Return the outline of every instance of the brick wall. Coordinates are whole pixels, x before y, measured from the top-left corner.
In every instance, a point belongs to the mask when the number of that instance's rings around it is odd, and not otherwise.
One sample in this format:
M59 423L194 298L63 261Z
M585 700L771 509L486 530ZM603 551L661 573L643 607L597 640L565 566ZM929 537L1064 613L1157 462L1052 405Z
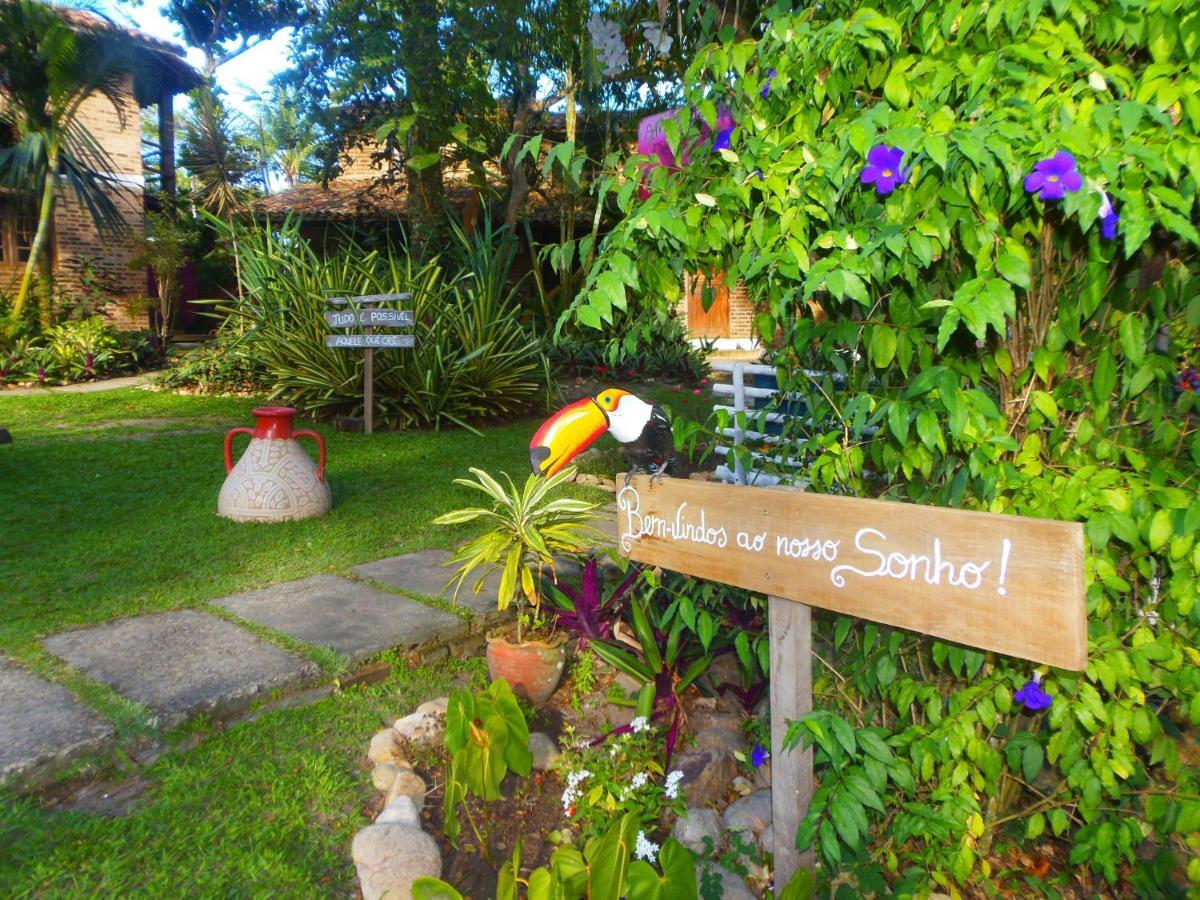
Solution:
M90 96L81 106L80 119L108 154L115 175L122 184L107 191L129 228L124 235L102 235L72 192L64 185L56 203L55 226L56 278L59 289L65 292L81 293L90 289L85 283L85 271L91 270L93 291L97 286L113 299L106 310L117 327L135 328L147 327L145 312L134 312L129 300L146 294L146 276L143 270L131 270L128 265L136 250L136 240L145 234L143 207L143 177L139 112L132 91L132 77L127 75L122 93L125 98L123 116L102 96Z
M729 300L730 315L729 334L730 339L751 339L755 337L754 326L756 311L744 282L739 281L730 293ZM683 292L675 308L676 314L684 324L688 325L689 299L693 290L693 276L685 273L683 281Z

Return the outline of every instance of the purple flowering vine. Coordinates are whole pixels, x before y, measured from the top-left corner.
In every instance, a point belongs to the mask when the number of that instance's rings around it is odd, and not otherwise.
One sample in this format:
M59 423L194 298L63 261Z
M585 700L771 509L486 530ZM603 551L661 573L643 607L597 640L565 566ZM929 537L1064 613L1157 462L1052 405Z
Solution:
M1036 195L1044 201L1062 200L1066 192L1077 192L1083 185L1083 178L1077 170L1076 161L1073 155L1066 151L1059 151L1054 156L1038 161L1023 183L1026 192Z
M881 144L872 147L867 156L867 164L863 169L860 176L862 184L874 184L877 194L882 196L889 195L898 186L907 180L910 170L903 166L904 151L899 148Z
M770 755L766 747L759 742L755 742L752 750L751 759L751 763L756 769L762 767L767 761Z
M767 70L766 78L760 92L762 99L768 99L771 93L773 80L777 75L776 69L772 67Z
M1049 708L1054 699L1041 687L1041 677L1039 673L1035 673L1032 679L1024 684L1021 688L1014 693L1014 699L1024 706L1026 710L1033 712L1041 711Z
M733 129L733 125L719 130L712 147L712 152L717 152L723 149L732 149L731 140L731 136Z
M1107 193L1102 191L1101 196L1100 220L1102 236L1109 241L1115 239L1120 218L1111 202Z

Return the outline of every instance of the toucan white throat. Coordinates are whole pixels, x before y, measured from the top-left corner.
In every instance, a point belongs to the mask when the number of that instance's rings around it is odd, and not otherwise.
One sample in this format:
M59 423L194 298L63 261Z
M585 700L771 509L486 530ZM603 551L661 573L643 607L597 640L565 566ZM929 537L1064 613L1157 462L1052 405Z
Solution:
M631 394L626 394L620 398L616 408L607 412L609 424L609 432L619 443L631 443L641 437L652 416L653 409L652 405Z

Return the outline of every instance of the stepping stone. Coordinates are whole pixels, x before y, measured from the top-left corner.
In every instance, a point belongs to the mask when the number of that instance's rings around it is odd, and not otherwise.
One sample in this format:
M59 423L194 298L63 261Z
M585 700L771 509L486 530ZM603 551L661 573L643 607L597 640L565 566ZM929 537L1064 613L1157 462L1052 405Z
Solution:
M452 553L442 550L427 550L383 559L354 567L351 571L359 577L410 593L433 598L461 606L486 619L497 616L496 601L500 579L499 570L487 577L479 593L475 593L474 588L480 579L476 576L469 577L455 596L455 585L448 583L455 570L444 565L451 557Z
M227 621L197 610L181 610L134 617L56 635L42 641L46 648L93 679L109 685L119 693L152 709L160 717L160 724L168 727L203 712L219 718L242 710L256 700L278 690L297 687L316 678L321 670L309 660L280 648Z
M80 756L96 751L110 742L115 730L101 715L79 703L66 688L46 681L19 667L10 660L0 657L0 783L13 776L24 781L52 774Z
M337 576L322 575L285 583L224 598L214 603L239 616L311 644L328 647L356 662L393 647L412 648L439 638L452 638L466 629L466 622L449 612Z

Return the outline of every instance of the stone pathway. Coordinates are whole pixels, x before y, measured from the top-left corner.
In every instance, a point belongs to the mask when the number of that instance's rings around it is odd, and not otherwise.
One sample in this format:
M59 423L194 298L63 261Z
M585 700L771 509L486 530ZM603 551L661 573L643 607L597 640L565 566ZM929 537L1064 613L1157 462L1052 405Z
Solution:
M291 651L239 624L200 609L183 609L131 617L53 635L41 641L45 649L84 675L147 707L163 730L202 714L221 719L236 716L258 701L301 690L330 678L302 652ZM390 648L421 651L425 658L461 651L471 641L479 642L484 629L501 619L495 608L498 573L486 580L477 594L469 581L457 593L447 584L451 571L443 565L451 554L441 550L424 550L353 567L348 576L319 575L217 599L211 606L300 644L333 650L354 666ZM35 787L79 759L111 748L117 739L112 725L63 687L31 673L16 662L0 657L0 781ZM615 532L615 515L601 525L606 534Z
M145 373L137 375L118 377L74 384L0 389L0 398L12 396L43 395L53 393L93 393L140 386L148 382L154 373Z

